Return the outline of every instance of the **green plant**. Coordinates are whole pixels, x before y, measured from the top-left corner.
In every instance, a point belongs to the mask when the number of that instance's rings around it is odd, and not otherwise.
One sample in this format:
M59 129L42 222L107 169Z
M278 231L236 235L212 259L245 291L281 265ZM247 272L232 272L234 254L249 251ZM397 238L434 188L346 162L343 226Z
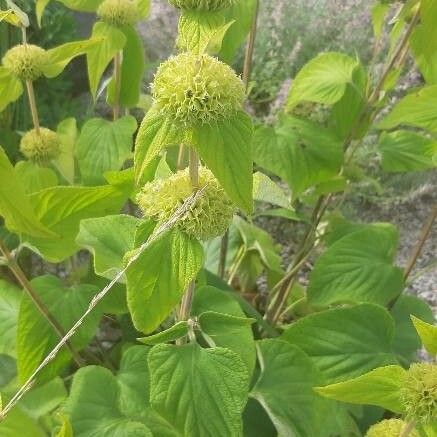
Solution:
M300 70L278 119L273 124L254 124L245 110L244 99L248 89L257 21L258 1L169 1L181 10L177 43L179 53L160 65L152 85L152 102L139 127L128 111L139 106L144 62L142 44L133 23L148 16L148 0L57 0L69 8L98 13L90 39L34 50L27 36L28 16L11 1L0 17L22 32L22 45L10 52L0 68L0 106L3 110L26 90L33 127L22 137L21 152L27 158L14 166L0 148L0 269L8 273L0 282L0 393L0 434L15 436L221 436L434 436L437 427L436 362L418 363L417 351L424 345L432 361L437 353L437 332L429 304L404 291L437 215L435 207L404 270L394 264L399 234L391 223L357 223L342 217L340 207L343 199L366 175L356 154L369 135L377 136L382 168L389 172L425 171L435 167L437 132L435 56L437 47L418 43L435 34L437 3L433 0L405 2L393 22L392 39L384 69L378 73L346 54L331 52L313 58ZM75 56L86 56L91 95L95 98L108 65L113 72L105 92L113 119L90 118L79 129L74 118L60 120L55 131L40 126L34 83L42 76L57 77ZM254 223L262 215L296 221L303 232L287 267L273 238ZM410 49L428 84L412 92L384 112ZM249 32L243 80L227 64ZM374 17L376 35L392 9L385 3L376 3ZM35 275L28 259L41 261L48 270L57 267L59 274ZM264 275L266 292L260 294L253 285ZM48 0L39 0L35 7L40 20ZM311 259L307 286L298 282Z

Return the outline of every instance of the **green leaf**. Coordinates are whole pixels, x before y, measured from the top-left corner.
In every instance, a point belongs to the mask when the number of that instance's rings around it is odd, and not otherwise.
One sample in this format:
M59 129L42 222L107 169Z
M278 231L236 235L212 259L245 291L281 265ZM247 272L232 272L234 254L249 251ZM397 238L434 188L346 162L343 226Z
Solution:
M17 176L3 149L0 146L0 215L4 218L6 227L13 232L20 233L24 232L33 236L43 238L57 236L54 232L50 231L46 226L41 223L31 204L29 197L25 192L25 188Z
M33 437L47 437L46 433L36 420L30 417L18 407L14 407L2 422L0 422L0 433L2 437L32 436Z
M333 104L339 101L343 97L348 83L352 83L352 79L354 71L359 65L358 61L344 54L332 52L320 54L305 65L295 77L286 105L287 110L290 110L300 102L305 101L326 104Z
M437 132L437 84L423 88L408 95L402 99L396 104L391 112L378 124L378 128L383 129L391 129L400 125L412 126L422 128L431 131Z
M4 354L0 352L0 389L7 386L16 376L17 371L16 366L16 360L9 355ZM0 396L0 406L1 404L1 394ZM13 340L15 343L15 338ZM0 429L1 431L1 424Z
M307 293L309 303L316 305L327 305L346 302L358 303L367 302L385 305L401 293L404 286L403 273L400 268L393 266L398 240L398 234L395 226L389 227L374 227L351 233L338 240L333 244L318 258L310 275L310 281Z
M403 385L404 379L406 372L402 367L395 365L378 368L356 378L323 387L319 387L314 389L320 394L326 397L340 401L349 403L379 406L395 413L402 413L403 409L400 397L400 391Z
M425 322L414 316L411 316L411 319L419 335L426 350L432 355L437 355L437 327L431 324Z
M15 357L16 345L16 339L18 315L21 298L22 295L21 290L12 284L0 278L0 332L2 333L0 337L0 354L7 354Z
M41 22L43 14L45 10L45 9L51 0L36 0L36 6L35 4L37 21L39 27L41 27Z
M404 294L398 300L391 310L391 314L395 322L395 333L393 347L394 352L400 355L408 363L417 359L417 352L421 347L422 343L412 322L410 317L415 316L427 322L433 323L434 319L432 310L425 301L415 296Z
M79 232L76 238L76 243L80 246L89 250L94 255L94 271L99 275L112 280L123 267L123 258L126 253L134 248L134 237L136 229L139 223L139 219L128 215L113 215L97 218L85 219L80 222L80 227Z
M43 67L43 72L46 77L51 78L58 76L75 57L86 54L90 51L90 49L102 43L102 38L93 38L88 40L76 41L67 43L54 48L47 51L48 57L48 63Z
M76 153L83 182L88 185L96 185L104 183L103 173L112 170L119 170L123 164L131 155L133 140L133 135L137 128L137 124L135 118L131 116L126 116L112 122L98 118L94 118L86 122L82 129L76 145Z
M165 117L155 110L151 109L144 118L140 126L136 139L134 157L135 179L138 186L144 182L144 176L147 175L147 171L152 162L164 147L181 143L184 137L184 134L178 125L173 123L173 121Z
M46 189L30 196L30 202L35 208L37 216L45 226L60 236L51 238L39 238L28 235L23 236L24 244L41 254L47 260L53 262L60 262L79 250L79 246L75 243L75 239L79 231L80 220L95 217L99 217L111 214L118 213L127 198L126 194L116 187L107 185L96 187L67 187L59 186Z
M201 244L178 230L173 229L160 236L149 245L140 256L129 268L126 273L127 283L127 299L133 322L137 329L145 333L149 333L155 330L167 317L180 300L188 284L195 278L203 263L203 250Z
M225 9L222 13L224 16L227 23L234 22L224 37L219 57L229 64L232 64L235 57L239 49L244 42L251 28L256 7L257 0L247 0L243 1L237 1L231 8Z
M57 127L57 133L60 139L60 154L53 162L55 166L68 183L72 185L74 183L75 171L74 149L77 138L77 127L76 120L71 117L60 122Z
M153 408L179 431L181 435L190 435L190 437L202 437L206 435L212 435L219 437L240 436L242 432L242 412L246 403L249 379L245 365L235 353L224 348L202 349L198 344L191 344L181 347L162 344L154 347L149 354L149 361L151 388L150 399Z
M87 53L87 61L88 75L91 93L94 99L95 99L98 86L101 78L104 72L116 53L121 50L122 50L126 42L126 38L124 34L121 30L99 21L94 24L92 32L92 39L100 39L99 43L89 49Z
M320 435L320 425L319 418L320 410L324 402L313 390L314 386L320 384L323 378L320 372L314 365L309 357L298 348L284 341L273 339L257 341L258 354L261 370L259 378L249 395L258 400L268 414L280 436L290 436L303 437Z
M138 103L140 98L140 94L143 82L143 77L146 65L145 62L145 52L142 40L137 31L131 26L126 26L121 29L126 37L126 43L123 49L123 53L121 71L121 84L120 89L119 102L122 106L130 108L135 107ZM115 100L115 81L112 79L108 86L108 94L107 99L109 104L113 104Z
M256 320L245 317L239 317L218 312L212 311L208 311L201 313L198 317L198 321L201 331L210 347L222 347L227 348L238 354L246 366L249 376L251 376L254 369L255 361L255 346L251 326Z
M56 377L47 383L33 388L28 392L26 393L20 402L20 407L32 417L36 419L48 414L54 410L64 401L68 394L63 381L61 377Z
M149 0L136 0L136 2L138 9L140 13L141 18L146 18L149 14L151 6L151 1Z
M189 51L197 54L206 53L216 53L220 51L223 39L228 29L233 24L233 20L227 23L223 15L206 11L194 11L184 11L181 16L179 21L177 46L183 51Z
M290 207L290 202L282 188L266 175L260 172L256 172L253 176L253 196L254 200L268 203L279 206L286 209Z
M231 119L200 126L193 128L193 144L198 149L200 156L211 170L233 202L247 213L251 213L253 208L252 192L253 180L252 174L253 170L252 151L252 122L249 116L243 112L239 112Z
M282 273L283 271L282 266L281 268L282 260L280 253L281 247L275 243L270 234L258 227L241 219L240 217L236 216L234 220L235 225L239 231L244 243L245 249L247 251L254 251L259 254L264 265L270 270Z
M334 176L338 174L343 160L343 152L341 143L329 130L313 123L288 116L282 116L276 127L264 126L257 129L254 136L254 159L256 163L265 169L274 173L283 179L289 184L294 198L298 197L303 191L316 184L329 180Z
M75 373L69 397L65 406L65 410L70 418L75 437L91 437L95 436L104 437L152 437L150 430L142 423L124 416L120 408L120 395L121 389L116 379L107 368L95 366L90 366L80 369Z
M21 23L20 19L17 15L12 9L9 9L5 11L0 10L0 23L3 21L7 23L17 27L21 27Z
M21 382L26 381L40 363L58 342L59 338L52 327L37 309L31 299L26 294L22 300L19 313L17 339L18 375ZM98 290L95 286L84 284L65 288L60 279L47 275L32 279L31 286L50 312L55 317L65 331L71 328L80 316L84 313L92 299ZM100 317L100 312L96 310L91 313L72 338L71 343L76 349L80 349L87 345L95 333ZM40 374L40 378L48 380L57 375L58 371L64 367L70 360L70 353L64 347L54 359Z
M56 0L58 1L66 6L71 9L79 11L88 12L95 12L100 4L104 0Z
M315 364L326 376L327 382L331 383L358 376L377 367L396 363L396 359L392 353L392 344L394 332L394 323L389 313L382 307L370 304L361 304L356 306L333 309L310 315L292 324L284 333L281 338L300 348L310 356Z
M19 161L15 167L15 172L22 183L25 189L26 194L30 194L41 190L47 188L57 185L58 181L56 173L49 168L42 167L29 161Z
M436 167L433 160L437 155L437 141L413 132L405 131L398 131L390 133L383 133L380 138L379 143L379 149L382 155L382 166L385 171L394 172L422 171Z
M136 339L140 342L147 345L152 345L174 341L180 338L187 336L189 330L189 326L187 321L180 321L171 327L154 335L149 336Z
M386 15L390 9L390 5L379 2L376 2L372 8L371 12L372 14L372 20L374 33L377 38L381 37L384 26L384 22Z
M9 104L15 101L20 97L23 92L23 87L21 81L12 74L9 70L4 67L0 67L0 112L4 110Z

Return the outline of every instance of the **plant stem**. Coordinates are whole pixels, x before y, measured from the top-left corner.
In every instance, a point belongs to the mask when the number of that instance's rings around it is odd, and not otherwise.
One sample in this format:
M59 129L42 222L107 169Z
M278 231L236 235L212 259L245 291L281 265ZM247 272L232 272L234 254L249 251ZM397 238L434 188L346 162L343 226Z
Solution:
M414 429L415 425L415 422L413 421L411 421L407 423L401 433L400 437L408 437Z
M431 213L427 219L421 231L419 239L405 268L404 275L404 280L407 280L417 262L417 261L430 234L434 223L437 217L437 205L434 205L433 209Z
M38 113L37 109L35 96L34 89L32 81L27 80L29 81L26 81L26 85L29 103L30 108L34 127L37 134L39 135L40 133L40 126Z
M246 48L242 79L247 91L250 79L252 66L254 47L256 36L258 15L259 11L259 0L255 0L255 8L252 21L251 29L250 31Z
M179 149L177 163L177 170L181 170L183 169L185 154L185 145L181 143L179 146Z
M229 242L229 231L228 229L222 237L220 247L219 261L218 270L218 276L222 279L224 279L226 270L226 261Z
M195 280L190 282L187 288L177 312L177 319L180 321L188 320L190 316L191 310L195 287ZM193 190L195 192L199 189L199 157L194 148L190 148L189 157L189 170L190 178ZM181 345L186 343L187 339L185 337L178 340L175 344Z
M2 241L0 241L0 251L7 261L9 268L15 277L41 314L52 327L61 340L65 334L64 329L50 312L33 288L23 271L16 260L9 251ZM78 352L73 347L70 342L64 343L72 355L74 360L79 367L83 366L83 361Z
M122 52L118 51L115 55L113 60L114 68L113 77L115 89L114 97L113 114L113 119L116 120L120 117L121 108L120 105L121 79L121 66Z

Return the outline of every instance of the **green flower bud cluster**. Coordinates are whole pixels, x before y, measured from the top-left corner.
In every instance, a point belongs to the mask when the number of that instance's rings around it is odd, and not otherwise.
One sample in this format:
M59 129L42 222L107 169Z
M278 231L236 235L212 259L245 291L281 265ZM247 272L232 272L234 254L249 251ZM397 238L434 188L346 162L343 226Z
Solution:
M18 45L7 51L2 60L3 65L12 72L15 76L24 81L33 81L39 78L43 73L43 68L48 62L48 55L45 50L35 45L26 44L28 45Z
M429 363L416 363L411 365L407 373L401 392L401 400L406 412L407 419L416 421L420 423L427 423L437 419L437 365Z
M366 437L399 437L407 425L407 423L402 420L398 419L391 419L387 420L384 420L370 427L365 436ZM414 430L408 435L411 437L419 437L418 432Z
M241 80L229 66L215 58L205 54L197 55L190 53L183 53L169 59L159 67L152 85L152 91L157 109L170 118L188 127L193 126L207 124L229 118L242 108L245 95L244 85Z
M226 9L232 7L236 2L236 0L169 0L170 4L180 9L185 10L215 11Z
M97 9L97 15L102 21L116 27L122 27L126 25L131 25L138 21L139 17L139 11L136 2L132 0L104 0Z
M201 167L199 171L199 189L204 189L196 202L179 220L177 225L180 230L199 240L207 240L224 234L231 223L234 214L235 208L218 182L208 169ZM193 192L192 186L188 169L184 169L163 180L156 180L145 185L137 197L138 204L145 216L153 219L160 223L166 222Z
M57 157L60 152L60 141L57 133L46 128L40 128L39 133L34 129L27 132L22 138L20 144L20 150L26 158L38 163L45 163Z

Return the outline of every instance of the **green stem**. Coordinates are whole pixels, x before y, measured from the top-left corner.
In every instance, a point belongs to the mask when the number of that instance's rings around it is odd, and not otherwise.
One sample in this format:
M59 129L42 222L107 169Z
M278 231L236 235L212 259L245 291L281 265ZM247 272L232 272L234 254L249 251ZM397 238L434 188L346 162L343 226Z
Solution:
M27 92L30 110L31 110L31 114L35 131L39 136L40 132L40 126L38 113L37 109L35 96L34 89L32 81L27 80L26 83Z
M51 326L61 340L65 334L64 329L50 312L33 288L23 271L16 260L9 251L2 241L0 241L0 251L6 259L8 267L40 313ZM83 361L78 352L73 347L70 342L66 342L66 346L72 355L74 360L79 367L83 366Z
M121 66L122 52L118 51L115 55L113 60L114 68L113 77L115 89L114 96L113 115L113 119L116 120L120 117L121 109L120 103L121 81Z
M257 24L259 9L259 0L255 0L255 8L251 28L249 35L248 40L246 47L245 57L242 77L247 91L250 80L251 72L252 68L252 64L254 49L255 40L256 38Z

